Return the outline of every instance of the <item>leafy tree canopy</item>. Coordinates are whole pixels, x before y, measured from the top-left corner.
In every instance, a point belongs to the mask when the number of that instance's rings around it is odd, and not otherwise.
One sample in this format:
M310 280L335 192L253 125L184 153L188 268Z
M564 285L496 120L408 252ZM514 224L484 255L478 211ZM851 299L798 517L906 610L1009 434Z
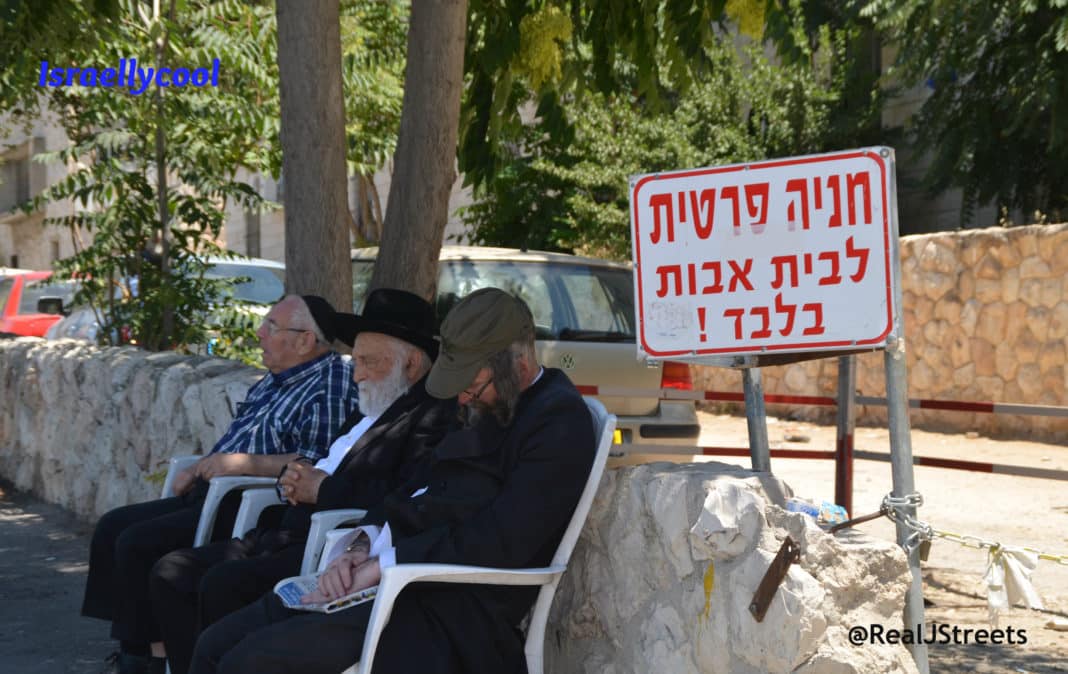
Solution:
M580 95L561 95L554 91L544 92L531 122L505 127L501 133L506 151L499 170L476 189L477 201L464 213L476 243L581 252L621 259L629 257L629 175L688 167L716 165L839 149L868 141L878 116L878 101L872 92L876 77L870 72L859 78L850 58L858 34L856 26L833 30L826 26L808 34L801 11L795 7L794 15L782 17L781 27L798 26L789 32L792 57L782 64L767 58L759 41L740 48L731 36L709 41L696 61L703 66L681 79L672 74L671 58L662 60L655 100L643 94L637 67L617 59L613 78L633 84L608 93L588 91ZM755 32L763 24L753 19L751 5L747 28Z
M913 0L870 0L863 9L897 46L897 61L892 72L906 85L925 85L930 93L910 127L914 143L928 151L932 160L925 180L933 193L953 186L963 188L965 204L962 221L967 222L975 205L992 202L1003 211L1032 222L1035 210L1058 221L1068 214L1068 0L947 0L936 2Z
M120 325L145 347L156 349L204 342L206 313L221 291L217 283L204 278L204 257L222 252L216 243L229 204L251 210L270 207L239 175L239 168L278 176L280 168L277 26L271 2L184 0L163 1L162 16L153 16L152 3L135 0L98 0L89 4L6 0L0 36L0 107L9 125L35 121L43 104L71 139L71 146L36 158L40 161L62 161L77 169L34 199L28 211L51 201L68 200L75 204L75 214L47 222L68 227L78 253L58 265L59 271L80 277L84 286L78 297L99 312L104 336L114 338ZM344 43L342 74L348 108L347 155L350 171L369 176L393 153L400 110L407 3L348 0L341 3ZM220 65L218 86L159 89L154 85L141 95L130 95L125 89L85 86L39 87L39 65L105 69L135 56L141 68ZM251 321L227 316L224 324L235 330L227 344L252 344Z

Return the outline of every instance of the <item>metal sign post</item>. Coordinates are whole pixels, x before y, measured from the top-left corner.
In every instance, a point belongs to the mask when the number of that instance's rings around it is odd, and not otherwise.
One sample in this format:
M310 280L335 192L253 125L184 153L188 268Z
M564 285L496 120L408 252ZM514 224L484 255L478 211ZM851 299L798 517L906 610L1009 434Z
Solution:
M770 450L767 430L765 402L760 369L756 367L743 369L743 385L752 470L771 473L770 460Z
M912 460L909 433L901 305L894 155L892 148L880 147L826 154L636 176L632 177L630 200L639 357L741 368L753 470L770 472L769 449L760 366L885 348L895 497L913 494ZM923 611L918 552L907 547L914 579L905 604L905 627L922 629ZM921 673L928 671L926 647L922 644L909 647ZM843 383L852 401L853 375L846 371ZM852 408L843 422L851 439ZM899 543L905 544L908 534L898 527ZM846 487L840 474L838 492Z

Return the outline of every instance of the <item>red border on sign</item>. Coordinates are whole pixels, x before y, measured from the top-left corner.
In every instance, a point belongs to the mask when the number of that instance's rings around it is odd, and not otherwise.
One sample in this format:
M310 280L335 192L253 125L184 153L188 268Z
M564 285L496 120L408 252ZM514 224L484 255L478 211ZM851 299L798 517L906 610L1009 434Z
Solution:
M645 176L637 182L631 190L633 223L632 234L636 252L636 263L640 263L641 239L639 229L637 202L633 197L644 184L659 180L744 171L745 170L773 168L856 158L869 158L877 164L881 176L880 185L882 196L884 259L886 274L886 292L887 322L884 331L876 337L857 341L847 340L762 346L675 350L671 351L657 351L649 347L645 339L644 328L642 275L639 268L635 276L638 296L639 339L646 354L659 357L688 355L744 353L761 353L792 350L805 351L842 347L862 347L882 342L893 328L893 305L890 258L890 213L887 190L887 168L884 159L870 150L816 155L785 160L774 160L721 167L668 172Z

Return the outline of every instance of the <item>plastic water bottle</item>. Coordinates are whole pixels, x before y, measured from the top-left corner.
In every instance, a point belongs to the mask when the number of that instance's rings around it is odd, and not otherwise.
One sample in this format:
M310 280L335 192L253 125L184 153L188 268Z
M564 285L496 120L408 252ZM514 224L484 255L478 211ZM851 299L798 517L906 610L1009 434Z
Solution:
M846 521L849 517L847 511L841 506L824 500L818 505L808 500L795 497L786 499L786 510L790 512L797 512L807 515L821 525L831 525Z

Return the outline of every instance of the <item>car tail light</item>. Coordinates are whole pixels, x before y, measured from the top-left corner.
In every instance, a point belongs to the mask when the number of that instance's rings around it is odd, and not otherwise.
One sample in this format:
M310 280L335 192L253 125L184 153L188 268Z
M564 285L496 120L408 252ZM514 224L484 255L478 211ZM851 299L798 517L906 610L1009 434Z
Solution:
M663 362L661 388L666 389L688 390L693 390L693 381L689 365L685 363L668 361Z

